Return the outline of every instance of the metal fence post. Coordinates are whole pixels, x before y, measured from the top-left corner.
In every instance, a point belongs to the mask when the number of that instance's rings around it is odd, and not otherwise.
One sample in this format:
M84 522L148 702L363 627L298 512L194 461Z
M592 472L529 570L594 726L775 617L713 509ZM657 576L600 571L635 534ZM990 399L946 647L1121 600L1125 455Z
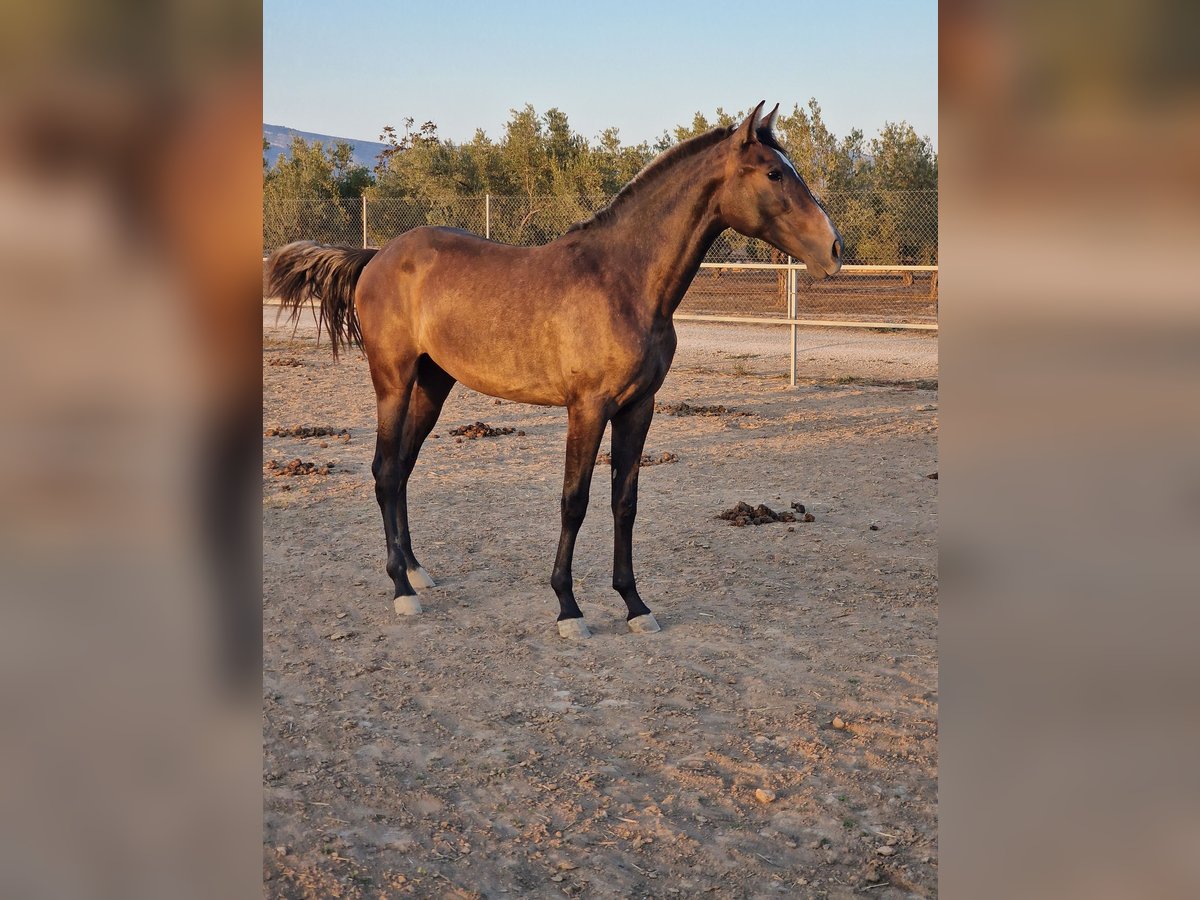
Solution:
M797 300L797 273L795 267L795 262L792 257L788 256L787 300L788 316L792 321L790 326L791 336L790 361L790 386L795 386L797 382L797 358L798 330L795 321L798 317Z
M485 193L485 238L490 239L490 193Z
M367 198L364 193L361 198L362 233L363 247L365 250L368 246L367 225Z

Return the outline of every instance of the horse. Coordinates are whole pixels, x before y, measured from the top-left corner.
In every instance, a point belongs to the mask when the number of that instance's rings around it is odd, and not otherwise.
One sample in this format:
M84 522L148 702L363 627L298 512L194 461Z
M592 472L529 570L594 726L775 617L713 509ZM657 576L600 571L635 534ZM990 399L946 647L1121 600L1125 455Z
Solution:
M627 606L627 628L634 633L658 632L660 626L638 592L631 558L640 463L657 393L673 361L677 340L672 317L714 239L728 227L803 261L811 277L821 280L840 271L843 242L840 234L773 134L779 105L763 118L761 101L741 124L719 127L673 146L654 159L603 208L548 244L530 247L507 246L452 227L421 227L405 232L377 250L294 242L277 250L269 261L269 284L293 322L308 305L329 335L335 359L341 346L358 345L365 353L377 399L378 429L373 474L386 537L386 570L394 584L394 609L401 616L422 611L417 592L435 584L414 553L408 523L407 485L421 448L456 381L484 395L530 404L567 408L568 427L559 542L550 581L559 603L558 632L570 640L591 636L573 592L572 559L577 535L587 511L592 473L604 430L611 421L612 511L615 523L613 585Z

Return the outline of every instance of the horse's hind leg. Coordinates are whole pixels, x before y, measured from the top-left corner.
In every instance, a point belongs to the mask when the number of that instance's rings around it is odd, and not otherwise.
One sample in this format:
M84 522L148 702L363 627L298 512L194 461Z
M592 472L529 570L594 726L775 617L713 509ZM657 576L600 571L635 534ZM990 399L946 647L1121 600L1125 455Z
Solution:
M562 528L551 582L560 603L558 627L561 636L569 638L585 638L590 636L573 593L572 560L577 535L586 513L592 473L603 432L607 423L605 414L599 406L571 406L568 411L568 430L566 464L561 510Z
M612 507L614 519L614 553L613 586L621 595L628 608L628 623L630 630L636 633L654 632L660 630L657 622L637 591L632 562L632 537L637 508L637 491L641 457L654 410L654 394L650 394L621 410L612 420Z
M434 427L447 397L455 382L453 378L426 356L422 356L418 363L416 380L413 386L403 430L400 448L400 479L398 503L399 548L404 560L407 578L414 588L423 589L435 586L434 582L415 556L412 546L408 518L407 485L422 445Z
M420 613L421 608L407 575L407 568L400 541L402 478L401 452L405 423L417 366L415 357L403 359L385 367L372 361L372 375L377 396L378 418L377 445L372 469L376 484L376 495L383 518L387 551L387 572L395 584L394 607L399 614Z

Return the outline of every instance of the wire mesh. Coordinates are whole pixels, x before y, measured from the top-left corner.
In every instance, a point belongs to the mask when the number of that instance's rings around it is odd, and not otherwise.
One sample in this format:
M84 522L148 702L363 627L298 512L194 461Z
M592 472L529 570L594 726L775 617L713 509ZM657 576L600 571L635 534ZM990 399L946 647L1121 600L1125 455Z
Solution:
M268 197L264 199L263 235L265 255L281 246L296 240L313 240L323 244L362 246L362 198L345 198L325 200L282 200Z

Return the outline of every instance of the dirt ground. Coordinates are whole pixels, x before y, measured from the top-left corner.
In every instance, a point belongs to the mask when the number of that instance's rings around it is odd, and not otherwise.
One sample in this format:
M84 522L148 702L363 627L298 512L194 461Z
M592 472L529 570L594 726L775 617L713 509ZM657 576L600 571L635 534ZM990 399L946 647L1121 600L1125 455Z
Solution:
M656 635L628 634L624 605L610 586L612 526L606 477L598 470L574 565L577 597L595 637L575 644L558 638L549 576L557 538L566 412L502 402L456 387L410 482L410 509L416 551L439 585L422 594L423 614L402 620L393 613L372 479L374 400L366 364L357 350L335 364L310 329L275 328L274 310L264 306L264 431L308 425L334 434L264 437L264 894L273 897L927 897L937 895L937 480L937 341L925 335L812 330L801 332L801 385L786 385L786 330L680 327L680 350L658 400L712 406L752 415L656 416L645 450L679 459L643 469L634 553L640 589L664 629ZM716 516L739 501L783 510L802 502L816 521L734 527ZM514 433L457 442L449 430L479 421Z

